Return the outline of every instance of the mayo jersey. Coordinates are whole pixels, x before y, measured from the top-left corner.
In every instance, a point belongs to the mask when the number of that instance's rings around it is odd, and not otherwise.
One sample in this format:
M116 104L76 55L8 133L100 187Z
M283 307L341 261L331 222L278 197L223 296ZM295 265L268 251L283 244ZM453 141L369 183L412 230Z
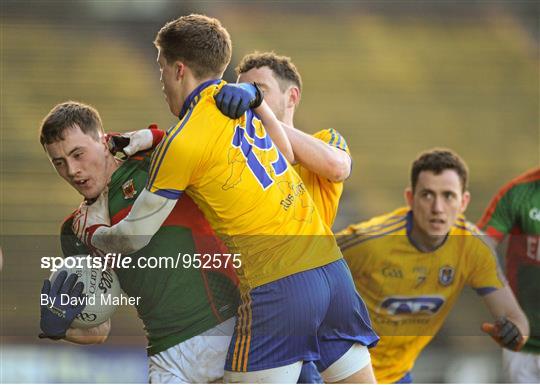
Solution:
M186 100L178 124L170 129L155 151L153 156L147 188L150 192L173 199L178 198L184 190L201 209L215 231L225 242L231 252L240 254L241 266L237 269L241 290L247 290L296 273L328 264L342 257L331 231L321 218L303 182L274 145L257 116L250 109L239 119L233 120L223 115L217 108L213 96L226 83L221 80L211 80L200 85Z
M447 238L441 246L432 252L421 252L411 243L408 234L412 226L412 212L407 208L401 208L389 214L374 218L366 222L350 226L338 234L338 242L351 271L357 289L368 307L374 330L381 336L378 346L370 350L373 365L378 382L391 383L398 380L411 370L418 355L440 328L464 286L469 285L482 295L503 287L504 283L498 270L495 256L490 248L480 237L477 229L461 217L451 229Z
M304 183L306 189L310 194L319 213L327 225L331 227L335 219L337 212L340 198L343 191L343 183L339 182L335 183L324 177L322 177L304 167L300 164L296 164L294 168ZM331 128L317 132L312 136L332 146L344 151L350 156L350 151L344 138L335 130Z
M540 353L540 168L536 168L516 178L503 187L492 200L478 224L487 234L500 241L509 233L508 247L505 260L506 272L510 285L516 296L529 321L531 334L524 348L528 351Z
M239 300L236 275L232 266L217 269L196 268L192 266L186 267L177 263L150 268L151 258L168 258L172 261L176 261L180 254L192 255L196 253L211 255L225 255L227 251L224 245L216 236L198 208L188 196L182 196L169 216L147 246L130 256L134 262L125 268L115 268L123 291L130 297L140 297L140 301L136 304L137 313L143 322L148 340L148 355L157 354L206 331L214 327L235 315ZM128 159L113 173L109 186L108 199L109 213L112 225L117 223L128 215L137 197L143 189L148 176L150 158L148 154L139 154ZM88 250L76 237L72 230L73 214L62 225L61 242L64 255L88 254ZM145 263L140 265L139 259Z

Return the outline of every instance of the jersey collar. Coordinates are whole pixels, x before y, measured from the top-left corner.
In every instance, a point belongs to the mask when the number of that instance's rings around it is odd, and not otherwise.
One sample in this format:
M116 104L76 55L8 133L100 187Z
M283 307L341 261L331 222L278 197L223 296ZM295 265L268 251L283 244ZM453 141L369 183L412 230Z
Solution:
M212 79L202 83L193 90L185 101L180 112L179 117L180 121L183 118L189 109L195 106L200 99L200 95L204 89L212 85L218 84L223 80L219 79Z
M411 233L413 225L413 211L409 210L406 216L406 231L407 237L411 245L416 248L419 252L426 253L431 253L441 248L446 242L448 238L449 234L450 233L446 234L445 238L441 244L434 249L432 250L426 251L421 249L411 236Z
M120 163L118 168L112 173L111 178L108 184L109 191L116 189L118 185L119 185L124 182L124 178L126 177L124 170L125 170L123 166L127 163L131 163L133 158L128 158L127 160Z

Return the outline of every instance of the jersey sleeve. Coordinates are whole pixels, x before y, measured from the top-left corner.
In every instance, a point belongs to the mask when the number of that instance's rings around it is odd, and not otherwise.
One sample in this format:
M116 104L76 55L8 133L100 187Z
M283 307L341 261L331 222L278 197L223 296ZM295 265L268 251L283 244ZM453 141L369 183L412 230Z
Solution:
M83 243L78 240L75 234L72 229L73 218L73 214L63 222L61 228L60 241L63 255L66 257L78 255L85 255L89 254L89 251Z
M498 241L501 241L505 234L509 233L514 225L515 219L513 215L512 202L512 196L513 189L503 189L492 199L482 217L478 223L478 227L487 234Z
M339 201L343 191L343 182L333 182L327 178L319 175L305 168L300 165L296 165L295 168L313 199L316 206L325 223L331 228L333 224L338 211ZM349 150L345 140L338 132L333 129L325 129L314 134L313 137L320 140L329 145L344 151L350 156Z
M148 180L146 188L151 192L169 199L178 199L182 193L192 182L194 174L201 159L201 147L197 145L198 141L194 135L195 131L193 125L183 125L190 120L188 116L175 127L169 131L165 137L153 153L150 168Z
M345 139L339 132L332 128L322 130L314 134L313 137L317 138L328 144L333 147L337 148L346 152L350 157L350 151Z
M363 277L366 270L366 263L369 257L369 253L364 247L365 245L362 241L362 235L349 232L344 230L335 236L337 240L343 256L348 266L355 283L359 284ZM359 238L353 238L356 234Z
M498 265L496 254L492 247L480 239L481 235L472 235L474 243L472 248L473 252L467 256L468 265L468 272L467 283L480 295L485 295L506 285L506 282Z
M162 141L164 136L165 136L165 132L162 130L158 128L157 124L153 123L154 124L149 125L148 129L151 131L153 140L152 141L152 149L153 149Z

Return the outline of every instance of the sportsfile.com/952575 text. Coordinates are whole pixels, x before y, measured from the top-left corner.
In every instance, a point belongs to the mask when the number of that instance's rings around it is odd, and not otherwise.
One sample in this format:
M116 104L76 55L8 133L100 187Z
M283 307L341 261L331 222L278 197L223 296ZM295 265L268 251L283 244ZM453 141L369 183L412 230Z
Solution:
M105 270L109 268L116 269L143 268L156 269L168 268L222 269L226 269L232 267L236 269L241 267L241 254L219 253L210 254L208 253L178 253L177 257L167 256L138 256L140 257L125 256L120 253L108 253L104 256L79 255L64 258L60 257L41 257L41 268L49 270L53 272L63 268L89 268Z

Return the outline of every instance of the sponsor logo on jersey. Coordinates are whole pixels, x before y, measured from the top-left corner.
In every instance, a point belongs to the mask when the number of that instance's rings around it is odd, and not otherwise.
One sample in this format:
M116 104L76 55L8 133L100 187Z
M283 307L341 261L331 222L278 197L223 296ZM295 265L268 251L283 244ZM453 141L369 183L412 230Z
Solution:
M526 237L527 243L527 257L532 260L535 261L540 262L540 237L535 235L530 235Z
M537 221L540 221L540 209L534 207L529 211L529 215L530 219Z
M448 265L444 265L446 266L441 267L439 271L439 283L444 286L448 286L452 283L454 278L455 272L454 268Z
M388 297L384 299L380 306L380 308L390 315L398 315L421 314L432 315L438 312L441 307L444 303L444 298L440 296L419 296L415 297Z
M130 199L134 198L137 193L137 192L134 185L133 179L131 179L127 181L122 185L123 196L124 194L124 199Z

